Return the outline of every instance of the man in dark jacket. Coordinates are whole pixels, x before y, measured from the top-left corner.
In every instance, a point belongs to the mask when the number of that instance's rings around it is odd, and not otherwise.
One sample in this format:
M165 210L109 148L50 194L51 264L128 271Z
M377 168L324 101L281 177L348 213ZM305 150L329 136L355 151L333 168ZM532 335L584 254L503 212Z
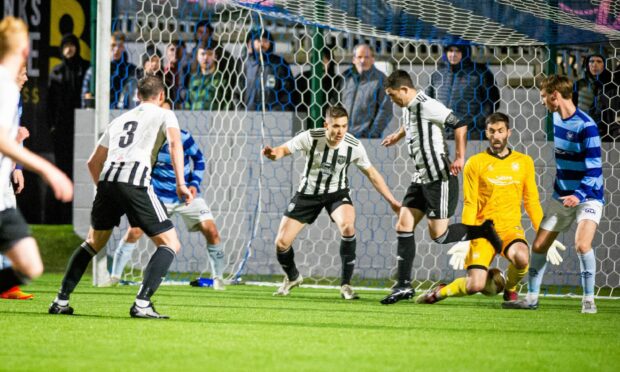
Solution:
M605 58L603 54L596 53L587 56L584 62L584 77L576 82L574 86L573 101L581 110L589 114L597 124L601 141L606 142L620 141L620 82L605 66Z
M493 75L486 65L471 61L471 49L468 45L456 44L447 44L444 49L444 61L440 68L431 75L430 85L426 90L427 95L440 101L449 108L468 125L468 139L484 139L485 123L485 117L499 109L500 97L499 89L495 84ZM447 130L447 138L453 139L454 135L451 130Z
M53 142L56 165L71 178L73 177L74 124L74 109L81 107L81 89L84 76L90 64L81 58L79 40L75 35L67 34L62 37L60 48L63 62L53 68L49 76L48 107L49 124ZM71 215L71 204L59 204L59 222L70 223Z
M380 138L384 130L393 118L393 106L383 87L383 83L386 78L385 74L377 69L374 65L374 53L368 44L357 44L353 50L353 67L345 71L339 88L340 94L340 101L349 114L349 132L358 138Z
M262 110L262 95L261 90L264 86L265 107L266 111L294 111L295 82L288 63L281 56L274 54L274 41L271 34L267 31L256 30L250 32L246 37L247 58L244 62L243 70L244 72L240 86L246 88L242 93L242 103L248 110L257 111ZM263 85L261 83L261 52L264 65Z

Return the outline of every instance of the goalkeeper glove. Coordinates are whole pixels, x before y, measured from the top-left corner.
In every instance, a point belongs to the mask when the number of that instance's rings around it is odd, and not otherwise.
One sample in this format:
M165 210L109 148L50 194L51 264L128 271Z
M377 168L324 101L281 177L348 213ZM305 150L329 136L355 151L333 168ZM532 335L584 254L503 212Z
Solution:
M559 265L563 260L562 256L560 255L559 250L564 251L566 250L566 248L563 244L556 240L554 240L547 252L546 259L549 262L553 265Z
M449 261L449 265L455 270L462 270L464 267L464 262L469 250L470 242L468 241L461 241L450 248L447 253L451 256Z

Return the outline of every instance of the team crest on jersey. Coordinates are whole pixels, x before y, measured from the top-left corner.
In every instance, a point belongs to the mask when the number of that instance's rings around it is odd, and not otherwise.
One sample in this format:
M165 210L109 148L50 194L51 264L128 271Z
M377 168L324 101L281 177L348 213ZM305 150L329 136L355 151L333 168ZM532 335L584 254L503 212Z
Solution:
M494 169L493 165L488 165L487 170L488 171L490 172L494 170Z
M342 165L343 164L346 162L346 156L340 155L339 155L337 159L337 163Z
M287 210L289 211L287 212L291 212L293 211L295 207L295 203L293 203L291 202L288 206Z
M512 170L516 172L519 171L520 166L518 162L513 162L512 165Z
M566 136L568 140L571 140L575 138L576 133L575 133L571 131L567 131Z

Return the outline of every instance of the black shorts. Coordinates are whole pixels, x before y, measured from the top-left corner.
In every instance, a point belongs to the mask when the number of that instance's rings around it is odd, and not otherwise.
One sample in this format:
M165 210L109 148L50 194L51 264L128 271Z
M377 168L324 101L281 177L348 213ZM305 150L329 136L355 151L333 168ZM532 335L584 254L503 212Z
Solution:
M312 224L324 208L326 209L331 219L331 213L340 206L346 204L352 205L353 204L350 197L348 188L344 190L328 194L318 195L307 195L296 193L289 204L287 209L284 213L285 216L307 224Z
M13 208L9 208L0 212L0 253L5 253L11 249L18 241L31 236L29 227L19 210Z
M150 237L157 235L173 228L173 224L168 218L167 210L164 205L156 196L151 186L147 187L141 187L123 183L100 181L97 186L97 191L91 213L91 224L94 230L110 230L119 225L122 215L126 214L132 227L139 227Z
M409 187L401 205L411 208L422 210L429 219L444 219L452 217L454 215L458 201L459 191L458 177L450 175L448 180L437 181L425 184L412 183Z

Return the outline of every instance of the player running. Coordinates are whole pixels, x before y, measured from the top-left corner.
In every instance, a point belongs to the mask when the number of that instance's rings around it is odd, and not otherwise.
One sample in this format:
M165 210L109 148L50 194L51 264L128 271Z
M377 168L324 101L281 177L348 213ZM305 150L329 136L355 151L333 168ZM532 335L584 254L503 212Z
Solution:
M312 225L324 207L337 225L341 235L340 252L342 264L340 293L344 300L353 300L359 298L350 285L356 259L355 211L350 195L347 170L351 164L356 165L397 214L401 204L393 196L380 173L372 166L362 143L347 132L348 126L348 115L344 107L334 106L327 109L324 128L312 129L303 132L284 144L274 148L267 146L262 151L263 155L273 161L300 151L306 155L306 166L301 178L300 186L284 213L275 242L278 261L286 273L282 286L273 294L279 296L288 296L291 289L301 284L303 279L295 264L292 242L307 223Z
M508 115L497 112L486 117L486 134L490 146L484 151L470 158L464 167L464 202L462 216L462 222L466 224L478 224L488 219L494 220L496 230L502 241L502 250L498 253L510 262L507 271L504 294L504 301L513 301L518 299L517 286L527 272L529 261L529 249L521 222L521 205L523 204L535 230L538 230L543 214L535 179L535 171L533 159L527 155L513 150L507 146L511 131ZM497 252L486 239L476 239L469 242L459 243L448 252L456 257L463 255L468 276L456 279L448 285L442 284L417 298L416 303L432 304L449 297L457 297L481 293L491 295L496 293L485 293L484 289L493 278L488 273L489 267Z
M29 53L29 43L28 28L25 22L7 15L0 23L0 181L0 195L6 195L9 191L9 177L13 168L13 162L23 165L27 169L39 174L52 189L56 198L67 203L73 199L73 186L69 178L51 163L18 144L16 140L19 124L18 106L19 98L18 75L25 63ZM11 266L0 270L0 294L16 286L25 284L41 275L43 271L43 266L36 241L31 237L28 225L16 206L14 198L8 199L0 197L0 252L10 260Z
M111 122L87 162L93 180L98 186L91 213L91 226L86 239L74 252L70 259L57 296L49 307L49 314L73 314L73 308L69 306L69 297L76 287L93 256L103 248L109 239L114 226L118 226L121 216L126 214L130 224L141 228L151 239L157 247L145 270L143 281L130 312L131 317L146 318L169 318L156 312L150 300L160 284L181 246L172 222L168 218L165 207L155 194L151 185L151 166L154 157L167 137L176 181L176 192L179 199L189 204L194 199L184 180L183 150L177 118L173 112L160 107L164 101L164 85L160 78L152 75L138 81L138 95L142 103L137 107L119 117Z
M415 89L408 73L402 70L396 70L386 80L383 86L393 102L405 110L404 125L396 132L386 137L381 144L391 147L405 137L409 154L415 163L416 169L411 183L404 198L396 227L397 236L398 280L391 293L382 300L382 304L392 304L404 299L411 299L415 293L411 285L412 267L416 252L414 228L427 215L430 236L436 242L442 244L480 238L487 238L496 250L500 252L502 244L493 227L493 221L487 220L478 226L461 223L449 225L449 218L454 214L458 199L458 176L464 164L467 128L465 123L457 119L453 112L438 101ZM450 163L444 131L445 126L453 127L456 141L456 158Z

